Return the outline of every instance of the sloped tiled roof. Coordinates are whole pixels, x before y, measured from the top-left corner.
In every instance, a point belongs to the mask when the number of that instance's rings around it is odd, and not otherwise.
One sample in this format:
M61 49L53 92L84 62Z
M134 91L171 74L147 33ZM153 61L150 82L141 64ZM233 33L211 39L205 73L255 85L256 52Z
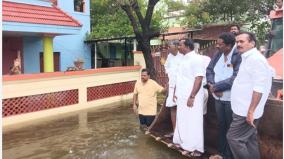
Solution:
M17 3L13 2L3 1L2 4L2 18L4 22L14 22L23 23L38 24L51 25L66 26L77 27L81 27L81 24L73 18L58 8L54 6L50 7L33 5L29 4Z

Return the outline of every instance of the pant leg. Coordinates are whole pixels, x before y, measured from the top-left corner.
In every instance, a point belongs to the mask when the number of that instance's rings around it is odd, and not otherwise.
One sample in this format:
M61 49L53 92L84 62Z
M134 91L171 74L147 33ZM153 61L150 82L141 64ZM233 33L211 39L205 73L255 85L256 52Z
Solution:
M146 116L146 124L148 128L150 125L151 125L155 118L155 116Z
M222 102L223 101L217 100L215 100L215 107L217 116L218 124L218 148L217 148L219 153L220 153L221 156L224 156L225 151L226 139L226 133L225 129L226 131L225 112L224 106Z
M256 132L257 130L246 122L246 117L244 117L237 115L233 113L233 120L227 134L227 139L233 155L235 159L261 159L256 156L260 156L258 149L257 151L255 150L259 148L258 147L256 148L255 142L258 142L254 140L257 140L255 135L257 134Z
M146 117L144 115L140 114L139 113L139 117L140 125L146 125L147 121L146 122Z
M231 104L230 101L223 101L224 105L225 113L225 138L232 122L232 113L233 113L231 108ZM228 143L227 138L225 140L225 150L224 159L233 159L233 155L231 151L230 147Z
M255 159L260 159L260 155L258 142L257 137L257 131L255 131L249 139L248 143L247 144L248 152L250 152L252 158ZM258 119L254 121L254 123L257 127L259 123L259 119Z

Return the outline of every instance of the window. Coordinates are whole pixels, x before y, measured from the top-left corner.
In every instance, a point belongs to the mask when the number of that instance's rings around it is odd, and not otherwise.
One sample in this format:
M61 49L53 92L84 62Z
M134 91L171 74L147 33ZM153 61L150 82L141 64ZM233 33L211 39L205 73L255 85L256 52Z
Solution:
M84 12L85 7L85 3L84 0L74 0L74 10L77 12Z

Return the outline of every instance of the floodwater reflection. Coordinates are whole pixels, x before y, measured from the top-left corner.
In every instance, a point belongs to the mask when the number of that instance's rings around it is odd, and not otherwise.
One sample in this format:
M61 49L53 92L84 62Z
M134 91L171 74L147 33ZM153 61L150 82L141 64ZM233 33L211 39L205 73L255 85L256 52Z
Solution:
M132 110L128 103L128 106L119 106L85 111L81 111L75 114L63 118L42 122L39 124L10 131L3 132L3 158L6 159L183 159L184 157L178 153L168 148L164 145L155 141L150 137L145 135L139 130L138 119L132 112Z

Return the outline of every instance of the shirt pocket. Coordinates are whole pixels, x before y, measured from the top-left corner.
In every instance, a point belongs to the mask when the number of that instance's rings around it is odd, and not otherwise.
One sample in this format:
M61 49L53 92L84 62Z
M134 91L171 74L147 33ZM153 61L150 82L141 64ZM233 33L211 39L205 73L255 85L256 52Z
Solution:
M227 64L224 69L224 76L227 78L231 77L233 74L233 68L231 64Z

